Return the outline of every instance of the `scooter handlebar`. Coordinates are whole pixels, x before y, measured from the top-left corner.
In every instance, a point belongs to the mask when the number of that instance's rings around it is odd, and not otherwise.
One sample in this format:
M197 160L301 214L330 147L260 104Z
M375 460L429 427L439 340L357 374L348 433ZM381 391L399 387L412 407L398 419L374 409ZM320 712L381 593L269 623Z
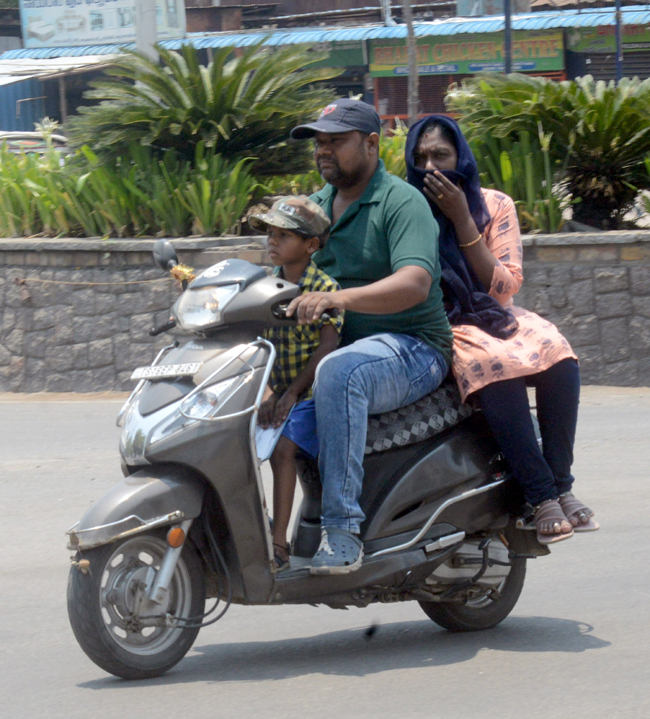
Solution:
M175 320L170 318L168 321L150 330L149 333L150 336L154 337L162 333L170 330L174 328L176 324Z

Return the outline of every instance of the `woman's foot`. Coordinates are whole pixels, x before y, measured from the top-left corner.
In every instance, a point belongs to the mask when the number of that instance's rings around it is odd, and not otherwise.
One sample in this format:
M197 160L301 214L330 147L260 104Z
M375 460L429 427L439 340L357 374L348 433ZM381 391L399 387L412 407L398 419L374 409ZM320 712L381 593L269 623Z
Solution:
M573 529L571 524L568 520L563 511L558 500L554 499L550 499L543 502L535 508L533 520L536 529L538 542L545 545L553 543L567 539L574 535Z
M274 557L274 561L276 572L280 572L290 567L290 558L289 554L290 546L289 544L282 544L273 542Z
M576 532L595 531L601 527L593 518L594 512L575 497L570 491L561 495L558 500L561 507L568 520Z

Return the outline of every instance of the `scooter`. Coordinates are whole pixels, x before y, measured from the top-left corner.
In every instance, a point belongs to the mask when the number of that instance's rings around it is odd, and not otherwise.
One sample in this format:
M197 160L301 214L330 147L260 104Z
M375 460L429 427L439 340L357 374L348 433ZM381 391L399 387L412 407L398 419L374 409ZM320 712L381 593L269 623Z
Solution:
M170 321L152 331L152 335L176 327L195 335L182 345L176 339L161 350L150 367L138 368L132 376L139 381L118 416L123 479L109 491L68 531L68 548L74 551L68 586L68 615L77 640L90 659L107 672L130 680L159 676L185 657L201 628L221 619L230 605L323 604L333 608L415 600L435 623L454 632L494 627L511 612L523 588L527 559L550 553L521 525L522 496L481 414L462 404L454 384L446 384L414 405L369 420L362 495L364 560L357 572L330 576L311 576L308 565L320 542L320 484L317 463L305 459L298 463L303 499L293 535L290 568L275 572L271 533L255 439L259 408L275 357L274 346L260 336L265 327L287 325L286 306L299 293L298 287L246 261L230 259L208 268L187 284L172 308ZM160 240L154 246L154 259L163 270L171 269L179 262L171 243ZM206 613L206 598L216 599Z

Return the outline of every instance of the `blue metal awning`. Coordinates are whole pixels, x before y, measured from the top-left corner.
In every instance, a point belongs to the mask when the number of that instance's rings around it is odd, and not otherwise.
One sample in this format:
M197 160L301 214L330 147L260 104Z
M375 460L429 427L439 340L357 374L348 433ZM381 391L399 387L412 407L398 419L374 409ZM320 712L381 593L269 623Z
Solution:
M185 44L190 44L199 49L230 47L246 47L262 41L269 46L334 42L350 42L377 39L393 39L406 38L407 30L404 24L389 27L378 25L347 27L279 29L266 31L261 30L242 33L189 33L185 39L163 41L159 44L164 48L176 50ZM586 10L561 10L513 15L512 30L545 30L567 28L590 27L615 24L615 8L595 8ZM456 17L447 19L416 23L415 32L419 37L499 32L504 30L504 16L485 16L481 17ZM124 45L110 45L10 50L1 55L0 59L41 59L61 57L75 57L87 55L106 55L118 53L121 48L135 48L133 43ZM650 8L644 5L623 7L622 15L624 24L650 24Z

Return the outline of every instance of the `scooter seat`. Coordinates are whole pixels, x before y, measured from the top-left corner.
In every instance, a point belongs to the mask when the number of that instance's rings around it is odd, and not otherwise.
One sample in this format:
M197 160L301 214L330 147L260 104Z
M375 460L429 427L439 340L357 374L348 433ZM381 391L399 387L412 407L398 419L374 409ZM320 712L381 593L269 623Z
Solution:
M366 455L409 445L425 440L462 421L475 411L470 405L462 402L454 378L447 380L434 392L409 405L390 412L369 417L367 438L365 450Z

